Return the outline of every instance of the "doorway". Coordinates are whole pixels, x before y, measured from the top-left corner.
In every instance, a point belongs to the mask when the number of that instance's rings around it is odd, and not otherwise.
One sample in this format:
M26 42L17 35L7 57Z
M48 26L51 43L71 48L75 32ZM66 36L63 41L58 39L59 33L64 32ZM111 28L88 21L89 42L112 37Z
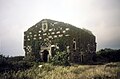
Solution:
M49 54L48 50L44 50L43 53L43 62L47 62L48 60L48 54Z

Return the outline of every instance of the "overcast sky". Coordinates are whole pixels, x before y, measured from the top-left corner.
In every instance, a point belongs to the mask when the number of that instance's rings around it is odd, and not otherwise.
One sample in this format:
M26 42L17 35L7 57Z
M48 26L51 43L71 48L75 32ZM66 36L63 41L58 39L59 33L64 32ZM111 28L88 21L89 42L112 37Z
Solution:
M110 48L119 49L120 47L120 0L0 0L0 54L7 55L11 56L24 55L23 44L23 33L30 27L38 22L43 19L51 19L55 20L60 21L74 25L81 28L85 28L91 30L96 37L97 45L97 50L101 49L102 48Z

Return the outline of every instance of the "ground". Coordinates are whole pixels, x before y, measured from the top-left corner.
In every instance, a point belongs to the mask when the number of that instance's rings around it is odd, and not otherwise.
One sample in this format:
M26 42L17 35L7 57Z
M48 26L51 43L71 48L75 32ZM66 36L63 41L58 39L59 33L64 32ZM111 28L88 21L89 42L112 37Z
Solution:
M14 78L12 79L17 79L15 78L20 79L120 79L120 62L114 62L116 63L110 62L112 63L108 63L103 65L80 65L74 64L71 66L53 66L52 64L46 63L40 63L35 65L31 68L27 70L23 71L19 71L16 73L12 73L11 75L13 76L10 76Z

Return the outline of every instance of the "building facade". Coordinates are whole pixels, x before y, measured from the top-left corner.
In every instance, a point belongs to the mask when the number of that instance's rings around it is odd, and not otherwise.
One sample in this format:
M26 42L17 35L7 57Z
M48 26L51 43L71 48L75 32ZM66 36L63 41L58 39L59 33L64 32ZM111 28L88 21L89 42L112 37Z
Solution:
M35 55L34 56L42 61L46 62L49 61L49 58L54 56L56 52L56 50L61 51L67 51L65 52L69 53L69 58L70 62L78 63L87 62L91 60L93 55L96 51L96 42L95 37L90 31L85 29L81 29L67 23L60 22L48 19L44 19L42 20L28 29L28 30L24 32L24 43L25 57L27 57L31 55Z

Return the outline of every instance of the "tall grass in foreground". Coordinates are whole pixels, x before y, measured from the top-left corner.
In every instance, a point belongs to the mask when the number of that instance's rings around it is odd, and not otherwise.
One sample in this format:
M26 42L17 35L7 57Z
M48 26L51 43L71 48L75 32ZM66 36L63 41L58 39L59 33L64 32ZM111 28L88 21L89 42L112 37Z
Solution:
M44 65L40 68L39 66L38 68L38 65L33 66L31 69L23 71L19 71L16 73L12 73L9 75L6 73L8 76L9 77L6 77L6 79L11 79L9 78L14 79L120 79L120 77L118 78L117 74L120 73L120 64L119 62L117 63L110 63L103 65L81 65L65 66L54 66L50 64L46 63L41 65ZM5 77L3 77L5 74L1 74L0 76L2 76L3 78L4 79Z

